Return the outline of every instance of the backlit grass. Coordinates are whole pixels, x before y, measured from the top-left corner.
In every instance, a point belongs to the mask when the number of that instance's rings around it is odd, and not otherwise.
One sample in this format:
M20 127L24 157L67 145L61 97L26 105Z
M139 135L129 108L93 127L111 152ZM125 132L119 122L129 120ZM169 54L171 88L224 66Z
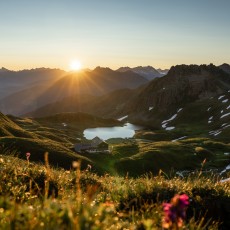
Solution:
M206 229L207 225L212 229L219 229L222 221L222 226L229 227L229 221L227 217L229 215L230 187L228 183L220 183L218 178L214 176L206 177L199 175L190 176L183 179L175 177L169 180L162 173L157 176L151 174L134 179L135 178L113 176L107 175L99 176L90 172L91 168L81 171L78 163L73 165L77 167L67 171L60 169L51 168L46 162L46 166L32 163L14 157L0 155L0 162L1 176L0 185L0 223L2 229L162 229L162 217L163 215L162 202L168 202L176 194L187 194L190 200L190 204L187 211L187 217L183 227L186 229Z

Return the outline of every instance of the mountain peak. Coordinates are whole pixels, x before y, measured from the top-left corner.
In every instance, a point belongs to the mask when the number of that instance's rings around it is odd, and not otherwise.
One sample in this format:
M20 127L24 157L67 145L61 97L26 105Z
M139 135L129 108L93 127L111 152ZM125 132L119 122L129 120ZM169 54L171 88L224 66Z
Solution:
M2 72L6 72L11 71L5 68L3 66L0 70L0 74Z
M150 66L138 66L133 68L127 67L121 67L118 69L116 70L119 72L125 72L130 71L134 72L150 81L154 79L155 78L161 77L166 74L165 73L161 73L159 72L153 67L149 65Z
M230 74L230 65L226 63L224 63L218 67L223 70L225 72L229 74Z
M102 73L100 72L106 73L104 72L109 72L113 71L113 70L107 67L102 67L98 66L92 71L95 72L99 72Z
M204 72L218 73L222 72L219 68L212 64L206 65L205 64L201 65L194 65L196 64L189 65L181 64L183 65L179 65L173 66L171 67L168 73L168 75L186 76L194 74L199 75L203 73Z

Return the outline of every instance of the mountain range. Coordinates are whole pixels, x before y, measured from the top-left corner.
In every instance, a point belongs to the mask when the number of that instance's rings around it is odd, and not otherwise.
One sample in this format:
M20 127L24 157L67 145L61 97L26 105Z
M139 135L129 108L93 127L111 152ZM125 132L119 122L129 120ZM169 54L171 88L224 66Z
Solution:
M116 71L121 72L131 71L136 73L142 76L148 80L150 81L156 78L162 77L163 76L167 74L168 70L168 69L163 70L161 69L156 69L151 66L141 67L143 66L140 66L132 68L128 67L121 67Z
M106 68L97 67L92 71L71 72L67 73L60 70L38 69L27 71L21 71L17 72L7 71L0 74L0 81L1 85L0 92L2 93L0 98L0 111L6 114L20 115L37 109L49 103L55 102L63 99L63 98L81 94L89 94L95 96L99 96L118 89L128 88L132 89L144 84L149 83L147 79L131 71L123 72L119 72Z
M181 65L173 66L165 76L157 77L150 81L126 67L116 71L106 68L98 67L92 71L87 71L75 73L64 73L58 70L48 70L57 75L47 79L43 76L38 75L37 80L30 80L30 84L24 84L26 89L13 93L6 97L0 100L0 107L3 113L36 117L46 116L58 113L69 112L85 112L103 117L112 118L118 118L124 116L128 116L126 120L149 127L160 129L165 129L169 126L164 123L175 123L179 117L186 123L193 117L199 123L203 120L205 126L215 124L214 120L208 124L209 116L206 110L210 107L216 113L228 114L228 101L230 85L229 64L224 64L220 66L209 65ZM18 85L22 84L29 76L24 76L22 82L18 81ZM194 114L188 114L191 109L198 109ZM6 81L7 77L5 75L0 81L4 79L9 86L11 81ZM162 122L167 120L174 116L177 117L167 122ZM202 114L202 118L196 117L195 114ZM223 96L223 100L218 100L219 96ZM41 69L31 71L33 72L42 71ZM153 68L148 66L150 73ZM226 115L223 120L228 119L228 115ZM135 67L136 70L141 68ZM43 81L44 77L47 81Z
M125 175L128 169L135 168L132 175L138 175L149 171L157 173L160 168L166 170L174 160L166 164L164 159L164 154L173 152L177 160L183 152L187 151L189 159L194 159L196 164L192 165L190 161L186 164L174 165L176 169L195 169L207 156L209 167L222 168L229 164L229 151L230 121L230 77L228 64L217 66L211 65L179 65L171 67L166 75L149 81L145 78L129 70L125 72L114 71L108 68L99 67L92 71L87 71L57 75L57 79L51 76L48 86L41 80L38 85L33 80L25 89L10 95L1 100L1 105L6 105L7 109L19 114L24 112L23 117L0 114L0 146L11 150L17 147L17 152L21 157L28 149L34 153L32 160L40 161L47 150L50 154L50 160L52 164L68 168L74 159L82 159L84 165L94 162L94 167L104 173L107 169L105 165L101 163L102 159L89 155L80 155L73 152L73 144L83 137L83 130L92 127L118 126L127 122L142 125L142 129L136 132L134 139L117 146L117 151L122 154L121 159L114 159L112 170L121 172ZM161 158L157 158L159 151L163 154ZM182 140L179 148L176 140ZM128 157L128 151L133 157ZM211 161L215 155L215 162ZM160 163L155 163L156 158ZM198 158L193 154L199 154ZM111 155L105 158L110 159Z

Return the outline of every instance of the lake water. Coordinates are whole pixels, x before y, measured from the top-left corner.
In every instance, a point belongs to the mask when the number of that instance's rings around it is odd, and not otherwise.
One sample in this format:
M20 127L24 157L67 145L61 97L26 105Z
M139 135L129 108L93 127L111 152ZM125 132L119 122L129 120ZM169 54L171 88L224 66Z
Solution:
M135 130L139 130L143 129L143 127L131 124L132 123L127 123L123 126L121 127L115 126L117 127L107 127L93 128L85 129L83 133L86 139L92 139L96 136L97 136L102 139L106 140L110 138L129 138L134 136L135 132Z

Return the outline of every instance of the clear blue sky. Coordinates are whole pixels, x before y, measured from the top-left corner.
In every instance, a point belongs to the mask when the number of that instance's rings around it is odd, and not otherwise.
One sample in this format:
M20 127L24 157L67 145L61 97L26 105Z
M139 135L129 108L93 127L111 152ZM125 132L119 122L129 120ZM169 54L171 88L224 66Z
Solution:
M191 64L212 63L218 65L225 62L230 63L230 0L128 0L31 0L7 0L1 1L0 10L0 65L10 69L19 69L41 67L53 67L68 69L69 62L73 59L79 59L85 67L93 68L97 66L107 66L115 69L121 66L151 65L155 67L168 68L173 65L180 64Z

